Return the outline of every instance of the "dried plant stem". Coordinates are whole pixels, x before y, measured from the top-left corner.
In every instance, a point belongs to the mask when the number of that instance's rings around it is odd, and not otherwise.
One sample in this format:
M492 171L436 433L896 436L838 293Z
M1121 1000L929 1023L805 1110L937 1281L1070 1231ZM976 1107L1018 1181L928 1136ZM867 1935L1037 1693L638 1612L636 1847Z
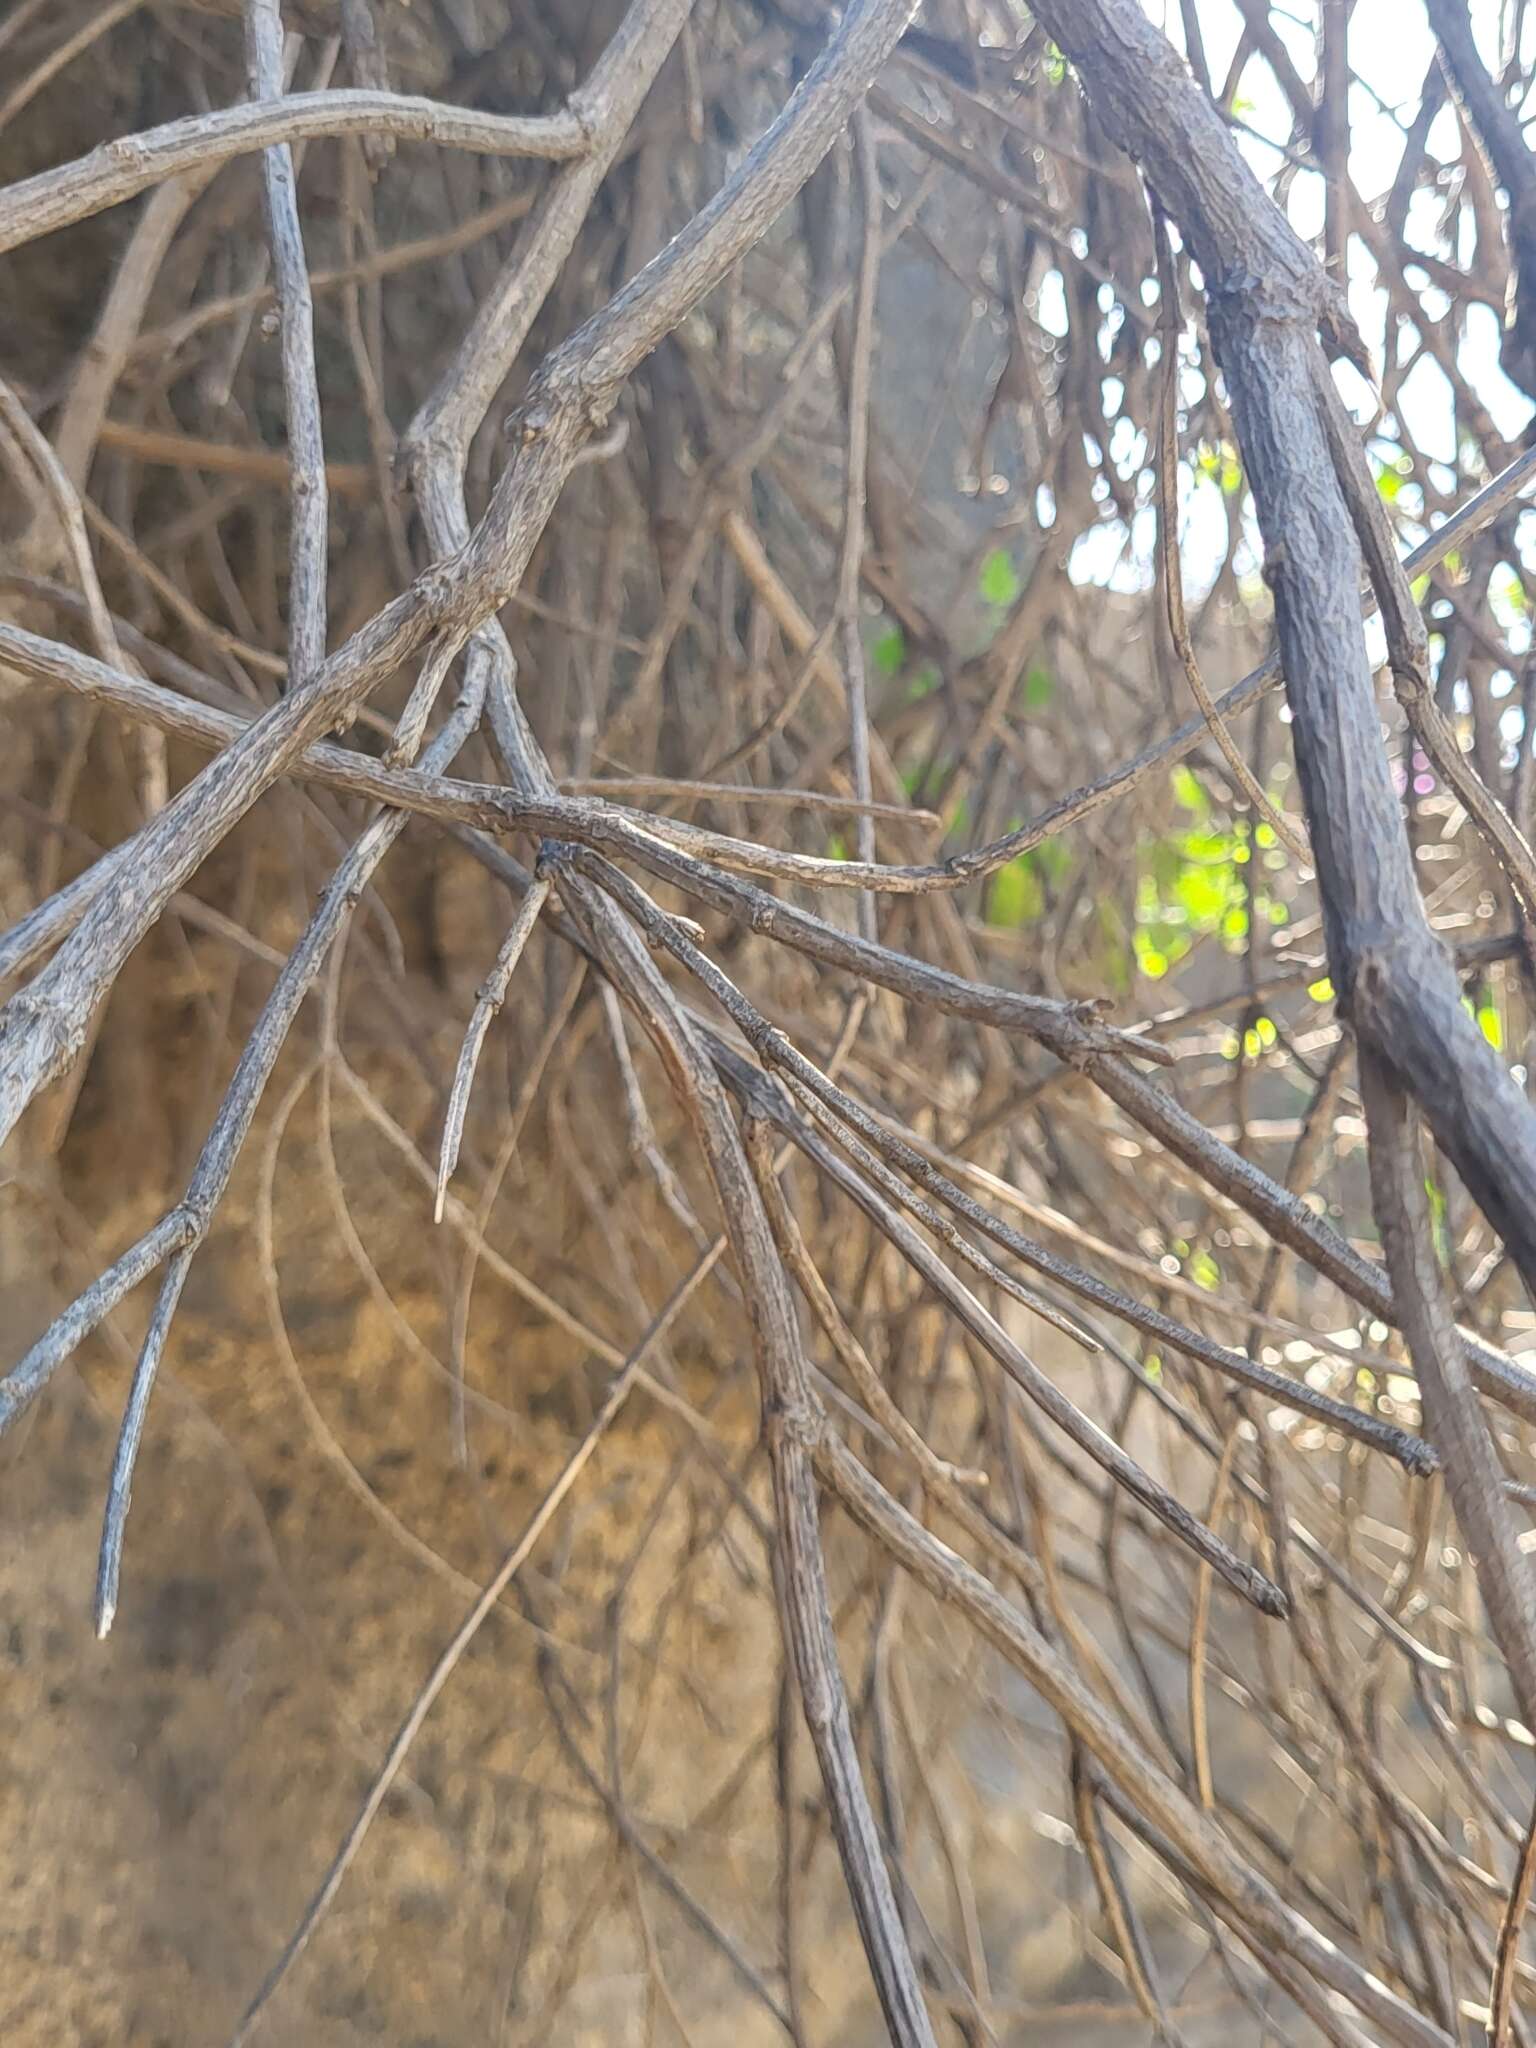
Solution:
M175 121L144 133L103 143L87 157L10 185L0 196L0 254L132 198L162 180L207 167L210 161L318 137L378 134L485 153L558 160L581 156L587 144L582 122L571 112L532 120L481 113L395 93L333 90L293 96L274 106L252 103Z
M548 874L537 874L477 996L476 1004L459 1053L442 1134L434 1206L434 1221L441 1223L448 1185L456 1168L467 1110L479 1055L492 1022L504 1003L513 973L553 886Z
M1527 1567L1536 1371L1496 1347L1536 1280L1536 893L1528 450L1512 460L1479 390L1467 308L1509 308L1500 364L1536 395L1536 163L1515 111L1534 74L1516 17L1494 58L1461 0L1425 0L1437 43L1386 195L1354 183L1350 107L1383 94L1345 0L1323 0L1310 75L1303 29L1251 0L1224 79L1193 0L1162 36L1139 0L1039 0L1004 48L967 0L868 0L828 9L664 0L383 10L368 0L201 0L191 9L20 3L1 26L16 163L56 165L0 191L0 250L20 316L0 347L0 437L20 488L0 647L18 771L0 784L3 1202L43 1225L47 1327L0 1380L2 1450L74 1454L37 1397L93 1337L127 1385L100 1533L96 1626L159 1627L153 1530L127 1520L157 1387L209 1318L192 1264L243 1220L233 1177L263 1118L253 1234L263 1324L320 1463L302 1501L307 1558L351 1516L469 1607L432 1667L235 2039L269 2024L467 1646L515 1583L495 1689L526 1759L448 1742L476 1805L424 1800L507 1960L470 2025L552 2039L623 1953L643 2029L716 2024L712 1973L804 2048L823 2009L908 2048L994 2041L1043 2016L1025 1971L1064 1936L1114 1987L1055 2013L1180 2044L1201 2029L1451 2048L1483 1983L1493 2039L1531 2048L1519 2006L1536 1849L1509 1789L1536 1724L1536 1601ZM1011 1944L1012 1812L1026 1794L1066 1878L1059 1927ZM58 159L135 119L121 49L192 115ZM1249 63L1266 66L1291 132L1261 135L1232 112ZM146 1141L97 1186L94 1132L143 1099ZM1453 444L1422 446L1412 378L1426 359L1445 380ZM1286 194L1298 171L1322 173L1325 263L1292 229ZM444 1086L440 1001L489 960ZM757 1828L776 1867L724 1901L711 1889ZM91 82L101 118L55 125L60 76ZM1251 585L1256 518L1277 648L1231 688L1270 628ZM1385 321L1376 364L1349 317L1362 289ZM1407 725L1381 715L1372 611ZM334 1359L303 1328L360 1304ZM313 1101L319 1142L289 1163L294 1113Z

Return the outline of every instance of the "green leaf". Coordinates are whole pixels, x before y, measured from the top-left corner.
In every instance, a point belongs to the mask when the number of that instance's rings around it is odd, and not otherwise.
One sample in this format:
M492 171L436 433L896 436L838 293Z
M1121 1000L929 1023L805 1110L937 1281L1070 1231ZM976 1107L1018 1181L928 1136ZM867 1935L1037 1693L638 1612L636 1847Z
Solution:
M986 894L984 916L988 924L999 928L1015 930L1038 919L1045 909L1045 895L1039 874L1029 855L1022 855L1010 862L991 877Z
M1485 989L1479 993L1476 1002L1469 998L1463 997L1464 1006L1474 1018L1488 1043L1497 1050L1502 1048L1502 1025L1499 1013L1490 994Z
M1211 1254L1202 1248L1192 1254L1188 1261L1188 1273L1194 1283L1207 1291L1215 1291L1221 1286L1221 1270L1219 1264Z
M1225 878L1220 870L1191 865L1184 870L1175 885L1175 896L1197 926L1209 927L1222 917L1227 907L1228 891Z
M1380 460L1376 463L1376 483L1378 491L1384 501L1390 504L1396 500L1406 482L1413 478L1413 460L1404 450L1390 461Z
M1184 835L1178 842L1178 850L1187 861L1224 864L1236 859L1240 850L1231 834L1206 831L1196 831Z
M925 664L908 682L906 691L907 701L916 703L931 694L939 685L939 675L937 670L932 664Z
M850 857L847 841L841 834L832 834L827 843L826 858L837 861L847 861Z
M1334 1000L1335 992L1330 979L1326 976L1308 986L1307 993L1310 999L1319 1002L1328 1002Z
M1442 1263L1448 1262L1449 1240L1446 1222L1447 1208L1444 1192L1432 1178L1426 1178L1424 1185L1431 1212L1432 1232L1436 1253Z
M1021 585L1013 562L1007 551L997 547L987 555L981 566L978 581L979 592L983 600L989 604L1001 607L1009 605L1017 598Z
M1037 710L1045 708L1051 701L1055 692L1055 681L1051 673L1039 664L1031 665L1026 675L1023 692L1023 698L1026 709Z
M1244 473L1236 450L1231 442L1223 440L1217 447L1207 444L1202 446L1196 459L1198 468L1204 476L1216 483L1224 495L1235 496L1244 488Z
M1171 779L1174 796L1181 807L1198 817L1205 817L1209 811L1209 801L1202 787L1192 772L1185 765L1179 765L1173 770Z
M1148 857L1149 874L1143 877L1140 886L1142 894L1149 897L1148 907L1156 906L1158 890L1171 892L1182 870L1183 862L1178 844L1172 840L1160 839L1152 844Z
M1255 1021L1253 1025L1245 1029L1243 1039L1244 1054L1250 1060L1254 1060L1277 1043L1277 1029L1270 1017L1261 1015Z
M899 624L892 624L875 640L872 651L875 666L886 676L894 675L904 664L906 653L904 634Z

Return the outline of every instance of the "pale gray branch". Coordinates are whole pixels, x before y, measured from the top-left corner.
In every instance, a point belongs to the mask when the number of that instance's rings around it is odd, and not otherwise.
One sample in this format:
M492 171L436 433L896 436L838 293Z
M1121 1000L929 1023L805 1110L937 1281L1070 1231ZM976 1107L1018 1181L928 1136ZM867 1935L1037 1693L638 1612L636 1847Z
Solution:
M571 111L535 118L504 116L389 92L336 89L287 97L278 105L249 103L183 119L101 144L87 156L0 189L0 253L124 202L166 179L269 146L325 137L384 135L488 154L559 160L582 156L588 142L583 122Z

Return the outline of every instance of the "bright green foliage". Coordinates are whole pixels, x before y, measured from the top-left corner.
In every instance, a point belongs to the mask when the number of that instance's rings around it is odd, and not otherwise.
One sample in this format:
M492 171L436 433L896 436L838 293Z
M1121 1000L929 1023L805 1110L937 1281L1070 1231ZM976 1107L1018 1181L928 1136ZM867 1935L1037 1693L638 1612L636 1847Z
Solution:
M1216 1291L1220 1287L1222 1278L1221 1269L1215 1258L1205 1249L1196 1249L1190 1255L1186 1263L1186 1269L1191 1280L1206 1291Z
M874 641L871 652L875 665L885 676L895 675L903 665L906 657L905 636L899 624L891 623Z
M1047 911L1047 884L1060 881L1072 866L1072 856L1066 847L1054 839L1016 857L988 880L983 913L985 921L995 928L1015 930L1037 921Z
M1274 1047L1278 1038L1277 1027L1268 1016L1260 1015L1253 1025L1245 1029L1243 1039L1243 1053L1248 1060L1257 1059L1264 1052Z
M1197 1285L1208 1291L1214 1291L1220 1286L1222 1277L1220 1265L1209 1251L1192 1245L1181 1236L1170 1241L1169 1250L1172 1256L1182 1267L1186 1275Z
M1012 860L989 879L985 896L984 917L988 924L998 928L1017 929L1038 919L1044 912L1046 901L1042 880L1028 854Z
M1413 464L1411 458L1403 452L1392 463L1378 463L1376 474L1377 488L1384 501L1389 504L1395 502L1402 490L1404 483L1413 476Z
M1236 450L1230 442L1223 441L1218 448L1205 443L1200 449L1196 458L1199 471L1217 484L1225 496L1235 496L1244 488L1244 473Z
M1247 913L1245 897L1230 846L1214 852L1209 843L1213 835L1186 834L1155 840L1145 849L1136 898L1136 952L1143 972L1157 979L1188 952L1195 939L1216 933L1237 941L1246 935Z
M1448 1263L1450 1247L1447 1225L1447 1214L1445 1194L1439 1184L1431 1178L1426 1178L1424 1185L1431 1213L1432 1231L1437 1257L1443 1265Z
M1011 556L1004 548L995 548L989 552L982 562L978 579L979 594L986 603L1000 607L1008 606L1014 602L1020 591L1020 580Z
M1530 609L1523 580L1513 569L1504 565L1490 577L1489 593L1496 615L1509 622L1528 619Z
M1173 769L1171 779L1174 796L1181 807L1200 819L1209 815L1210 804L1207 795L1195 775L1185 766L1181 764Z
M1490 990L1484 985L1477 992L1475 1000L1471 997L1463 997L1464 1006L1474 1018L1488 1043L1496 1050L1501 1049L1503 1044L1503 1034L1501 1017Z
M1193 816L1193 824L1143 844L1136 896L1135 951L1142 973L1155 979L1167 973L1199 939L1216 936L1228 951L1239 951L1248 934L1249 894L1241 870L1252 858L1249 821L1241 820L1228 829L1220 829L1211 817L1208 798L1188 769L1174 770L1173 788L1182 808ZM1289 915L1284 903L1261 888L1254 888L1252 901L1257 914L1272 924L1284 923Z

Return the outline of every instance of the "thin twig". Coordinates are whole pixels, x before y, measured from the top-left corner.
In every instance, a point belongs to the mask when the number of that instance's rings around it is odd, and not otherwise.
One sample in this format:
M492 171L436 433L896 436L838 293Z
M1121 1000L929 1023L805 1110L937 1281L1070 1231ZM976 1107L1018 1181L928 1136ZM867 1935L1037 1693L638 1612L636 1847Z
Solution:
M328 510L322 425L315 357L313 309L297 199L294 159L287 141L268 146L262 153L263 191L279 316L290 474L289 689L302 689L318 671L326 651ZM245 38L248 81L253 102L284 104L283 31L280 0L245 0Z
M1507 2048L1510 2037L1520 1938L1536 1879L1536 1812L1532 1816L1521 1843L1516 1870L1498 1932L1495 1969L1489 2003L1488 2040L1491 2048Z
M461 1046L445 1117L439 1156L433 1220L441 1224L448 1185L456 1168L468 1104L480 1052L491 1023L505 1002L512 975L553 886L547 872L537 874L481 988Z
M1311 855L1303 837L1272 803L1254 775L1206 687L1192 639L1185 607L1178 527L1178 407L1181 370L1179 342L1183 324L1166 218L1154 197L1152 211L1161 297L1159 329L1163 352L1159 412L1157 486L1157 538L1166 613L1172 640L1191 692L1239 787L1297 860L1308 864Z

